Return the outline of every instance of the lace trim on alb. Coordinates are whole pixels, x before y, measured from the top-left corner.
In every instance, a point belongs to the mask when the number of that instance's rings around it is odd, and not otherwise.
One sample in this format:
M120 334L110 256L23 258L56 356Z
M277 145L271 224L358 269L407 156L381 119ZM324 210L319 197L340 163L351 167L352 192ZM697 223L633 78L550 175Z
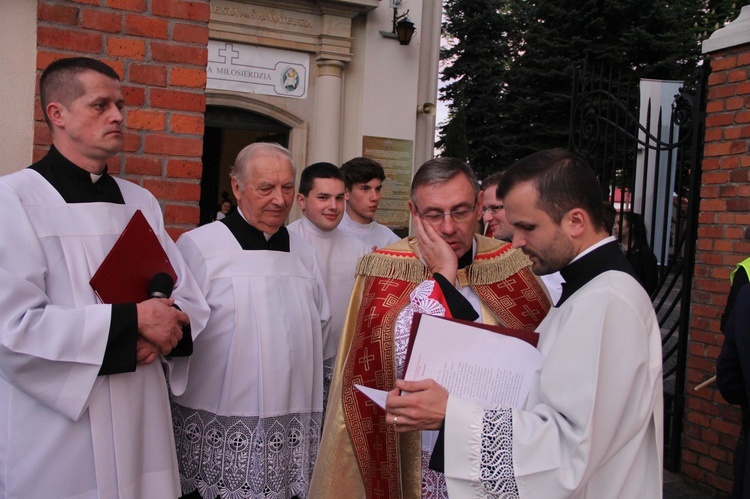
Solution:
M429 298L436 284L435 280L427 280L418 286L410 295L411 302L398 314L394 328L394 338L396 361L397 378L403 378L406 353L408 346L414 312L418 312L438 316L445 316L445 309L439 301ZM448 499L447 491L444 474L429 469L429 460L432 453L422 450L422 499Z
M431 456L430 452L422 450L422 499L448 499L446 483L444 474L433 470L429 468L429 464Z
M398 314L394 328L394 337L396 360L396 374L397 378L402 379L404 374L403 370L413 318L413 314L416 312L440 317L444 317L446 312L445 307L437 300L430 297L436 285L436 281L431 279L425 281L412 291L410 298L411 302Z
M321 422L321 414L292 414L267 418L222 416L173 404L173 418L181 484L184 494L197 489L203 498L219 497L233 499L257 498L286 499L293 496L306 497L319 445Z
M472 456L473 468L478 468L477 478L482 488L483 495L492 498L515 499L520 497L513 466L512 440L513 432L512 409L508 408L484 411L481 432L481 456ZM471 447L477 448L475 444Z

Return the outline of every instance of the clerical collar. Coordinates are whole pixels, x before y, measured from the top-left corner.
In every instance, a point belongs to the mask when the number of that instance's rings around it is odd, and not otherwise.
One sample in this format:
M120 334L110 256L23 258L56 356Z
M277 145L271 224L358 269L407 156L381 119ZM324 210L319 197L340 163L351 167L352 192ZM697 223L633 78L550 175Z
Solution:
M106 202L120 204L124 204L124 199L115 179L108 174L106 165L101 175L93 175L73 163L63 156L53 145L46 156L28 168L35 170L47 180L58 192L67 203L79 203Z
M619 271L627 273L637 279L631 266L623 254L615 238L608 238L599 245L595 245L589 248L560 271L561 275L565 281L562 285L562 294L555 307L559 307L576 292L597 276L608 271Z
M473 263L474 253L475 249L474 245L474 241L472 241L472 245L470 249L462 256L458 260L458 269L462 269L467 267Z
M242 215L239 208L218 222L225 224L241 246L243 250L266 250L286 252L290 251L289 235L285 226L281 226L276 233L272 234L267 240L264 233L250 224Z
M573 263L582 258L586 255L592 252L598 248L613 241L616 241L616 238L613 236L608 236L597 242L593 244L579 253L570 263Z

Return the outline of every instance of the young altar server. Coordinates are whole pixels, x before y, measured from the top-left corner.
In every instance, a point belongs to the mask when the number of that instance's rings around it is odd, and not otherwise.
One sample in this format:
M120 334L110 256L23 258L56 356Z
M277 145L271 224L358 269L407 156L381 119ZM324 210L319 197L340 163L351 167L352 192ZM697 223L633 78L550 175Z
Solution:
M375 160L363 157L355 157L343 164L341 168L345 180L346 194L345 192L346 210L339 227L341 231L366 243L373 250L383 247L396 242L400 239L391 229L375 221L375 216L382 197L382 185L385 178L384 168Z
M325 396L327 394L333 370L333 364L340 340L355 276L357 263L361 256L369 253L370 249L367 244L340 231L338 227L344 212L345 185L341 169L330 163L315 163L302 170L297 201L303 213L303 217L287 226L288 230L302 236L314 247L321 269L329 299L331 311L330 331L327 343L324 347L324 366L326 375Z

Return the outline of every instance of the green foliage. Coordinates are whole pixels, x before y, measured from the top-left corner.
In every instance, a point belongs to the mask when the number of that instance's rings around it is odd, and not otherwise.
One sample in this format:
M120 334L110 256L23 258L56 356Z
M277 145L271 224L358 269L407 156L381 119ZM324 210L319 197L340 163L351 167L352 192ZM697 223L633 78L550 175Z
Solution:
M701 61L699 42L724 23L738 15L741 5L727 0L445 0L444 36L453 43L442 51L444 88L440 99L453 102L448 122L441 125L437 146L444 148L443 153L468 159L480 177L505 168L521 157L543 148L568 146L571 87L574 69L585 61L618 68L618 74L635 81L642 78L692 80Z
M519 32L511 12L509 0L447 0L444 4L447 19L442 29L455 43L443 49L441 56L444 61L449 61L441 77L446 83L441 99L453 102L453 109L446 124L441 126L438 147L444 147L443 154L460 157L469 161L481 177L492 171L497 163L497 152L502 150L502 122L506 74L517 43L512 34Z
M436 144L438 148L442 149L444 156L458 158L464 161L469 161L469 146L466 131L466 113L464 105L454 105L450 112L449 120L440 127L440 138ZM454 103L460 102L460 96L456 96Z

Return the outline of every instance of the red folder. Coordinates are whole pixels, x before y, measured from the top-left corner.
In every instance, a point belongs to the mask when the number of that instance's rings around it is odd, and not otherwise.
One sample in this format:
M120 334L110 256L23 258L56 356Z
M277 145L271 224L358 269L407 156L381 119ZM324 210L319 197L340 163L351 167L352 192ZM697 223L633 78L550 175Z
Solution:
M514 329L499 325L492 325L469 321L451 318L440 317L440 319L464 324L483 329L488 330L495 333L513 337L523 340L536 348L538 343L539 336L539 332L518 329ZM407 349L403 372L405 373L409 364L414 341L418 330L422 313L414 312Z
M148 299L148 284L156 273L163 272L169 274L176 282L177 276L159 240L141 211L137 210L112 248L90 281L90 284L102 302L110 304L123 303L137 303Z

